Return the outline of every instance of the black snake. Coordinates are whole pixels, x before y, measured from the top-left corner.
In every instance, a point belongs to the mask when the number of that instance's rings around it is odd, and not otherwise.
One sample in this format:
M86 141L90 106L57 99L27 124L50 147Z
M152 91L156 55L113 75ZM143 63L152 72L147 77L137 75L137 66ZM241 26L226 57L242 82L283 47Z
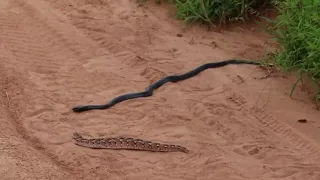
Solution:
M230 60L226 60L218 62L204 64L184 74L180 75L173 75L165 77L152 84L148 87L147 87L145 91L136 93L130 93L126 94L116 97L106 104L102 105L93 105L77 106L72 109L75 112L81 112L96 109L101 109L99 110L107 109L115 105L116 104L126 100L143 97L147 97L152 96L154 90L160 87L164 84L168 82L176 82L184 80L192 77L207 69L212 68L216 68L228 65L229 64L246 64L259 65L263 65L259 62L250 61L244 60L238 60L232 59Z

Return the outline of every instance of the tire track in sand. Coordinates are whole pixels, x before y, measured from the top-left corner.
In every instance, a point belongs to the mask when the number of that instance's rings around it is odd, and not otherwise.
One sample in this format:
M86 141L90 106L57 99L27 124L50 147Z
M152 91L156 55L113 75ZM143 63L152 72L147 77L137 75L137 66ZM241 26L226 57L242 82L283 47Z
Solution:
M46 150L43 142L35 136L33 131L28 131L28 124L33 122L32 120L27 118L28 111L32 111L36 108L42 109L44 113L53 110L49 108L44 108L45 104L41 101L34 101L38 98L36 94L32 92L33 84L29 81L28 76L29 74L36 73L41 77L46 77L42 79L45 82L49 76L59 72L59 64L51 61L43 50L43 44L37 39L39 34L30 37L32 31L28 31L28 26L31 21L28 20L28 16L25 16L23 9L15 8L19 10L18 12L3 14L0 18L0 35L3 49L6 50L2 63L6 63L8 68L13 68L15 76L12 76L8 82L8 86L10 97L12 104L10 113L17 131L26 141L30 146L41 152L46 156L50 158L55 165L69 171L69 167L65 166L54 153ZM14 79L18 77L22 78L20 80ZM23 68L24 65L27 68Z
M252 118L254 123L258 130L265 133L270 141L270 144L266 144L267 140L258 141L250 143L250 142L241 143L239 147L234 149L235 152L244 157L251 157L255 159L262 160L265 164L265 170L272 172L267 178L277 178L282 179L293 178L314 179L318 179L320 176L320 164L318 163L319 153L319 148L305 137L296 132L288 125L281 122L271 115L268 115L265 111L247 107L246 100L242 95L231 91L227 97L228 101L233 103L237 106L250 117ZM271 156L267 152L271 153L275 148L277 149L281 147L283 149L275 153ZM273 134L276 138L269 138ZM278 165L280 164L287 164L284 166Z
M77 66L80 61L88 58L87 53L83 52L87 49L78 47L78 44L73 42L68 39L60 32L54 29L39 17L31 6L15 1L13 5L15 12L4 13L0 18L0 35L3 46L8 52L3 63L7 63L9 67L13 68L21 73L20 77L24 80L24 87L21 91L12 93L20 94L13 107L17 113L14 118L17 130L28 143L29 145L42 152L54 161L54 163L68 170L70 168L57 155L48 149L51 140L56 139L52 133L55 126L61 126L58 116L63 112L70 110L67 103L62 103L61 98L68 99L70 94L75 93L81 96L81 88L83 88L88 84L84 83L86 78L79 78L76 83L70 83L73 87L77 83L81 84L73 92L61 93L66 89L58 83L72 79L70 72ZM62 125L59 131L66 129L66 125ZM45 94L44 92L53 92L49 95ZM84 70L80 68L76 71ZM71 137L68 131L68 137ZM57 139L66 139L64 138L56 138ZM93 50L88 52L96 52ZM9 83L14 83L14 80Z
M286 139L295 149L296 151L303 152L309 156L320 155L319 147L315 144L310 141L305 137L299 133L294 131L290 126L281 122L274 117L270 115L266 114L268 113L261 109L250 108L246 107L246 102L245 98L241 95L237 93L233 92L228 96L228 100L234 103L252 116L254 116L256 120L258 120L260 124L269 129L269 128L280 138Z
M4 128L0 133L1 141L1 155L0 159L3 164L2 168L0 170L0 174L3 179L61 179L65 178L74 179L78 179L76 175L72 173L69 168L65 166L57 160L57 157L52 153L44 150L42 142L30 135L25 128L22 121L24 120L20 118L21 113L21 109L15 106L23 105L26 102L31 102L29 98L25 96L25 89L28 89L28 82L21 72L14 70L11 66L11 62L3 61L0 63L0 83L2 88L0 92L5 96L0 97L0 101L3 106L1 112L1 129ZM9 58L10 59L14 59L7 50L4 45L0 41L1 53L0 58L1 60ZM4 115L6 118L2 119Z
M131 168L130 163L119 161L119 153L104 155L106 159L98 158L94 156L82 157L81 153L75 155L73 151L89 151L77 148L73 143L71 137L73 130L86 124L90 127L97 127L96 124L102 123L106 119L92 115L81 114L80 119L85 121L72 121L79 116L70 111L72 107L92 95L87 95L89 87L92 93L105 90L106 88L113 89L114 83L124 79L113 72L108 73L90 72L84 66L85 62L103 54L96 51L94 44L90 46L91 39L84 45L79 42L73 42L71 37L65 35L71 33L66 30L53 28L51 24L53 20L39 12L36 6L30 5L23 1L15 1L18 6L14 9L19 13L14 13L6 14L1 20L1 38L5 43L8 50L16 60L8 64L25 73L26 83L25 91L21 93L29 98L16 104L16 109L19 110L19 117L16 121L21 124L18 128L21 134L28 134L23 136L33 146L38 150L46 154L56 163L63 167L69 168L74 172L80 173L88 179L98 177L107 177L106 172L116 171L120 173L124 163ZM127 58L126 54L120 53L116 56ZM116 158L112 166L108 163L112 158ZM97 172L95 168L104 167ZM73 35L79 37L78 33ZM137 116L142 116L138 112ZM28 1L34 3L37 1ZM21 64L20 68L17 66Z
M201 91L200 95L195 90L190 97L187 93L185 99L189 99L188 108L195 118L199 119L199 122L194 121L193 126L194 129L202 129L205 135L199 137L201 141L209 143L213 141L222 148L223 152L227 152L231 158L229 161L233 164L239 165L240 171L250 173L247 168L252 169L252 172L259 172L262 168L256 168L263 165L262 172L256 174L256 177L262 177L268 179L272 178L287 179L291 179L301 177L305 179L317 179L320 175L320 165L316 159L319 157L317 147L312 145L308 140L300 136L292 130L289 126L277 121L271 115L265 116L261 116L267 112L258 114L253 110L247 107L248 105L246 98L224 85L222 89L218 88L220 92L214 93L216 90ZM273 119L271 128L265 125L266 117ZM290 132L288 136L284 136L283 131L278 132L277 129L283 128ZM198 100L191 100L192 96L198 97ZM224 96L217 96L216 94L224 94ZM210 147L205 146L201 149L206 149ZM301 146L301 144L307 144L307 146ZM311 168L305 168L306 165ZM248 160L248 164L244 163Z

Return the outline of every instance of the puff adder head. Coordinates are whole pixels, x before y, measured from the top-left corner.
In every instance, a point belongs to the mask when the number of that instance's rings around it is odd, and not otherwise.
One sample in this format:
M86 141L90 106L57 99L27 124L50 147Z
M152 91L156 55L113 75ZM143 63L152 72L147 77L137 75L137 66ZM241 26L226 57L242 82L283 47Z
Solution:
M74 132L72 136L74 140L75 139L76 140L84 138L79 134L80 133Z

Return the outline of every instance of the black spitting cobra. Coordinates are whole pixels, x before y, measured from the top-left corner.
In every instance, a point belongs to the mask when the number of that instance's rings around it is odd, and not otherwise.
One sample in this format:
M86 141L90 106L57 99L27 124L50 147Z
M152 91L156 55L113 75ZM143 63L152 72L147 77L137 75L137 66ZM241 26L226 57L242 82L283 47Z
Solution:
M216 68L224 66L231 64L246 64L257 65L261 65L261 63L252 61L242 60L230 59L232 60L226 60L218 62L204 64L186 73L181 75L173 75L165 77L152 84L148 87L143 92L131 93L126 94L116 97L110 101L106 104L102 105L93 105L77 106L72 109L75 112L82 112L90 110L98 109L100 110L107 109L115 105L116 104L126 100L137 98L146 97L152 96L154 90L160 87L164 84L168 82L172 82L172 83L185 80L186 79L190 78L197 75L201 72L207 69L212 68Z

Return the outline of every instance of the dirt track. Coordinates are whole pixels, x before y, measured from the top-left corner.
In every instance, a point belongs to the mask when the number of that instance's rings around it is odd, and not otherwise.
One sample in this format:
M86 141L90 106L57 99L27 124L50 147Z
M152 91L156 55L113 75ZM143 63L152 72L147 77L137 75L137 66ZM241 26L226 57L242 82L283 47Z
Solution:
M260 34L249 31L242 32L238 31L219 33L209 32L196 28L182 32L181 24L168 17L165 7L153 5L153 1L144 8L138 8L133 0L4 0L0 1L0 102L2 106L0 110L0 176L2 180L35 179L110 179L114 180L135 179L191 180L200 179L253 180L267 179L320 180L320 130L320 113L314 107L304 92L298 88L294 95L296 100L288 98L288 94L294 79L282 77L278 74L261 80L266 73L262 68L246 65L233 65L203 72L196 77L174 84L169 83L156 90L152 97L125 101L105 111L93 111L77 114L71 111L72 106L104 103L114 97L124 93L140 91L163 76L186 72L204 63L231 58L254 58L263 56L263 44L265 39ZM75 130L89 136L115 136L124 135L167 143L180 144L189 148L191 153L160 153L129 151L95 150L75 146L70 136ZM309 120L306 124L296 123L300 117ZM177 33L182 33L183 37L178 37Z

